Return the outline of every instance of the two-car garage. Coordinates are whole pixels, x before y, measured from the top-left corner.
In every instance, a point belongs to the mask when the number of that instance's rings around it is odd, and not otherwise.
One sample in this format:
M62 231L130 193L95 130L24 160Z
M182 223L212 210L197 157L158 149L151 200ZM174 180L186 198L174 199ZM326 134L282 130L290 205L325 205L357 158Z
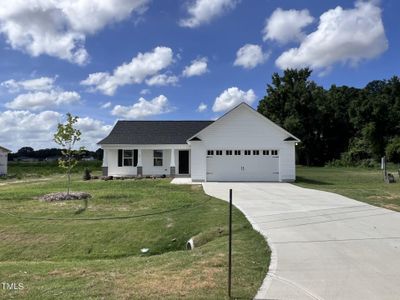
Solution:
M246 104L242 103L188 139L191 156L191 174L192 181L225 182L233 181L240 182L290 182L295 180L295 146L300 140Z
M264 149L257 149L247 150L238 149L234 150L207 150L206 167L206 181L279 181L279 155L278 150Z

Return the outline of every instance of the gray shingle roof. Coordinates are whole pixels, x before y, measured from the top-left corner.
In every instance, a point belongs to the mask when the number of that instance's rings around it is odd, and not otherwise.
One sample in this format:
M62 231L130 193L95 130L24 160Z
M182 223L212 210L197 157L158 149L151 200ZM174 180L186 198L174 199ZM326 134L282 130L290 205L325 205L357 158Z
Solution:
M118 121L108 136L99 142L97 144L186 144L186 140L194 135L206 127L213 123L213 121Z

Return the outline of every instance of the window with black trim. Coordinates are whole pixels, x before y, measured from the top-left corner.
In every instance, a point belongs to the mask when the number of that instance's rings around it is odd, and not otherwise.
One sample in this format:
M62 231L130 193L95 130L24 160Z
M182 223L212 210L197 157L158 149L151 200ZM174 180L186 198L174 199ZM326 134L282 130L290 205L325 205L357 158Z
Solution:
M259 150L253 150L253 155L259 155Z
M123 166L133 166L133 150L123 150Z
M207 153L207 155L211 156L214 155L214 151L212 150L208 150Z
M234 153L236 155L241 155L241 150L235 150Z
M278 150L271 150L271 155L278 155Z
M230 156L231 154L232 156L232 150L226 150L226 155Z
M154 166L163 166L163 151L161 150L153 150L153 162Z
M263 150L263 155L269 155L269 150Z
M222 155L222 152L224 151L220 150L216 150L216 155Z
M251 155L251 150L244 150L244 155Z

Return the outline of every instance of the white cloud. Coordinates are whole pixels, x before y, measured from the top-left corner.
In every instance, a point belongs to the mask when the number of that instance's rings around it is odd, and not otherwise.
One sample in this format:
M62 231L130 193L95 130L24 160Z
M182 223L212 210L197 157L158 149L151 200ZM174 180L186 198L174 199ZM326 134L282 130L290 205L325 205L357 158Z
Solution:
M303 28L311 24L314 20L307 9L301 10L283 10L278 7L266 21L265 27L263 31L263 40L273 40L283 44L294 41L300 41L306 36L302 31Z
M34 111L43 110L79 102L81 98L77 92L73 91L65 91L60 87L55 84L56 77L53 78L49 77L41 77L37 78L17 81L12 79L2 82L0 85L6 87L10 93L23 92L7 103L6 102L5 107L12 109L30 110Z
M82 133L81 140L78 145L84 146L87 149L96 149L100 147L95 144L108 135L111 130L113 126L104 123L103 121L90 118L91 117L80 117L77 122L76 126Z
M37 91L39 92L31 92L24 94L19 95L11 101L6 103L5 106L10 109L26 109L36 111L75 103L79 102L81 97L77 92L71 91L62 91L52 90L48 92Z
M111 107L112 103L111 102L107 102L103 104L102 103L101 108L103 108L103 109Z
M197 112L203 112L207 110L207 105L205 103L201 102L198 107L197 110Z
M54 88L54 83L56 78L46 77L39 77L41 78L36 78L34 79L17 81L13 79L8 80L1 83L0 85L6 88L9 92L13 93L16 92L20 92L21 90L32 91L45 91Z
M81 0L77 1L63 0L52 1L40 0L13 0L11 1L2 1L0 8L0 33L4 34L6 41L13 49L20 50L34 56L45 54L82 65L88 62L89 56L84 46L86 36L97 32L109 24L126 19L134 12L138 14L143 13L149 0Z
M153 76L148 79L146 79L146 84L150 86L157 86L176 85L180 79L176 76L171 75L171 76L164 74L158 74Z
M146 95L151 93L150 89L142 89L140 92L141 95Z
M199 76L204 74L209 71L208 70L207 58L206 57L200 58L192 61L190 65L185 67L182 73L183 76L186 77Z
M107 95L113 95L118 87L130 84L138 84L143 82L147 78L153 76L173 63L173 52L171 48L165 47L155 47L152 52L140 53L135 57L129 63L125 63L113 70L113 74L106 72L91 73L86 80L81 81L81 85L86 85Z
M212 110L215 112L222 112L231 109L236 106L242 102L245 102L249 104L252 104L256 98L254 91L250 88L247 92L235 87L231 87L222 92L215 100Z
M52 136L55 131L57 122L62 118L60 113L52 111L45 111L37 114L26 111L8 111L0 112L0 144L4 145L8 145L11 149L16 150L23 146L31 146L35 148L44 146L45 147L50 147L55 145L52 142Z
M46 111L38 113L34 113L24 110L8 110L0 113L0 144L15 151L24 146L30 146L36 149L43 148L58 147L53 141L53 136L56 130L57 124L64 121L64 116L57 112L53 111ZM82 131L82 135L80 144L92 150L99 148L96 144L99 140L105 137L110 131L112 126L106 124L102 121L93 119L88 117L78 119L77 127Z
M187 10L190 17L185 19L180 20L179 24L183 27L187 27L192 28L197 27L203 24L210 23L214 19L219 16L235 8L235 7L239 1L235 0L195 0L188 6Z
M118 105L114 107L111 113L116 116L121 117L128 119L142 119L146 117L163 114L172 111L172 108L169 103L167 97L161 95L151 100L147 100L142 97L137 102L130 106L124 106Z
M246 69L252 69L256 67L258 65L262 64L268 59L269 55L268 53L264 53L261 47L262 46L251 44L246 44L238 50L236 55L236 59L234 63L235 66L240 66Z
M310 67L316 69L323 69L328 70L335 63L340 62L355 65L361 60L374 58L384 52L388 47L388 42L386 38L384 28L381 17L381 9L376 5L376 1L366 2L358 0L355 4L355 8L346 10L339 6L334 9L329 10L321 15L319 25L317 30L309 34L303 41L298 48L292 48L280 55L276 61L276 65L281 69L290 68Z

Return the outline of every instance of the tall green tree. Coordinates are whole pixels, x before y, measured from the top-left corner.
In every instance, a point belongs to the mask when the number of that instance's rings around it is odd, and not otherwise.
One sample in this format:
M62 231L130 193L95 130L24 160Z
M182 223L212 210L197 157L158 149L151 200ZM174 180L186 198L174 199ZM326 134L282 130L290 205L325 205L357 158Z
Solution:
M272 83L267 85L266 96L259 102L258 111L291 132L302 140L298 148L298 163L312 165L321 165L335 159L341 158L348 163L357 163L366 159L378 159L386 153L390 153L393 160L397 160L398 137L400 137L400 81L397 75L388 80L373 80L362 89L344 86L340 87L332 85L329 90L325 90L310 79L312 72L309 68L295 70L289 69L284 71L282 76L276 73L272 75Z
M67 175L68 179L67 186L67 194L71 193L70 192L71 178L71 172L78 162L79 155L84 151L84 147L82 147L75 149L76 144L81 138L81 131L75 127L78 120L78 116L73 116L69 113L67 113L67 119L65 124L59 123L57 127L57 131L54 135L54 141L63 148L62 153L62 157L59 161L59 166L66 170Z
M349 113L351 121L355 129L355 138L363 140L370 145L373 158L378 159L385 154L385 150L388 144L393 137L400 135L400 83L399 78L395 76L389 80L375 80L367 84L366 86L352 102L350 106Z
M323 121L321 123L321 130L323 139L324 149L322 153L324 162L340 158L342 153L348 150L349 144L351 139L355 133L353 125L350 120L349 113L348 111L351 101L358 96L360 90L356 88L344 86L338 88L336 85L332 85L330 89L325 93L326 97L319 102L319 112Z
M319 112L319 104L325 96L325 90L309 79L312 72L309 68L299 70L291 69L285 70L282 77L277 73L273 74L272 79L272 83L267 85L266 96L259 102L258 111L290 132L301 139L297 152L299 162L307 165L324 164L320 153L323 149L323 135L321 129L321 125L323 121Z

